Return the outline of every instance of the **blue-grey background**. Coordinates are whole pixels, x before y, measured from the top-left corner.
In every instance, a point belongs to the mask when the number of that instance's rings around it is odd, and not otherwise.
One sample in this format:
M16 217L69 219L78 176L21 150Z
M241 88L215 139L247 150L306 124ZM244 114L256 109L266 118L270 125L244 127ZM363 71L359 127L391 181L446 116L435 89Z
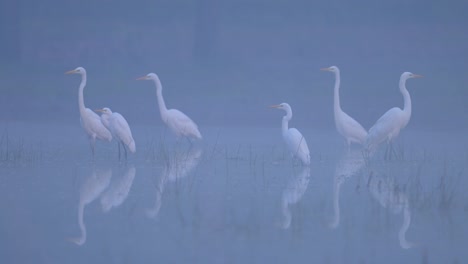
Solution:
M147 123L153 121L156 113L154 88L152 84L136 82L135 78L150 72L159 73L168 105L188 112L201 124L271 126L274 115L265 114L265 106L287 101L293 108L295 122L309 124L317 128L333 128L332 110L333 76L318 69L334 65L340 66L342 77L342 108L368 128L390 107L403 105L402 98L398 90L398 80L401 73L407 71L424 75L424 79L410 80L407 85L413 100L413 122L408 125L425 129L458 129L467 127L467 80L468 4L463 1L285 1L236 1L214 0L178 1L22 1L3 0L1 4L1 22L0 121L22 120L75 122L77 115L76 106L79 78L62 75L66 71L83 65L88 71L88 85L85 91L85 103L91 108L106 106L125 114L132 123Z
M465 263L468 258L468 163L467 112L468 4L464 1L283 1L251 0L137 1L1 0L0 9L0 263L378 263ZM389 108L404 105L397 85L401 73L407 70L425 77L406 82L413 101L412 118L395 142L396 159L384 160L385 143L370 159L364 159L359 145L347 152L333 122L333 75L318 69L333 65L341 69L341 103L344 110L368 129ZM116 143L98 142L94 160L80 122L77 101L80 76L63 74L79 66L86 67L89 80L84 92L86 106L93 109L107 106L125 116L131 127L138 151L126 161L118 161ZM191 147L184 141L178 143L160 120L153 83L134 80L150 72L156 72L161 78L167 107L181 109L198 124L204 139ZM283 145L280 129L282 112L266 106L288 101L295 115L289 125L302 131L311 151L311 167L306 169L294 165ZM87 230L87 239L81 247L69 241L81 235L79 207L84 203L83 220ZM113 193L120 203L107 212L104 205ZM137 172L129 177L124 173L132 168Z

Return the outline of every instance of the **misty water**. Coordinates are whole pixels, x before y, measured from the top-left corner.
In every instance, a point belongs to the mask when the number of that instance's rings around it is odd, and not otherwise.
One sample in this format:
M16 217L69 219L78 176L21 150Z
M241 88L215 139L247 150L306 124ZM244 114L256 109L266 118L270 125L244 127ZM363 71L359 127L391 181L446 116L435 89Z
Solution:
M192 145L185 141L177 141L163 126L133 126L134 138L140 139L136 155L131 155L127 161L118 161L117 144L99 142L94 162L85 136L79 125L34 125L23 123L11 123L4 131L1 143L1 231L2 262L7 263L188 263L279 263L302 262L331 263L462 263L466 258L468 203L466 165L468 161L465 135L418 131L405 131L395 145L396 152L390 160L384 160L384 146L373 157L366 157L357 145L348 151L335 130L318 130L306 126L301 129L309 141L312 163L310 167L301 166L290 158L282 143L279 128L256 128L206 127L202 129L206 140Z

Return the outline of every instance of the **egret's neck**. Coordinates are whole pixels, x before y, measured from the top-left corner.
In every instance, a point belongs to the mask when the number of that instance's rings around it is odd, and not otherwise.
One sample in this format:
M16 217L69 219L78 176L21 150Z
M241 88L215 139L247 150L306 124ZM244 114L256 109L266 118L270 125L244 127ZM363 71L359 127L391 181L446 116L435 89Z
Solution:
M87 80L86 73L81 74L82 78L79 89L79 93L78 97L79 101L78 100L80 113L82 116L85 112L84 96L83 94L84 88L86 85Z
M283 117L282 122L282 131L283 135L287 135L286 134L288 130L288 123L291 119L292 118L292 114L291 111L287 111L287 114Z
M156 91L159 109L160 111L161 117L165 122L167 114L168 110L165 104L162 93L162 87L161 83L159 79L155 79L154 81L156 86Z
M335 78L334 95L334 108L335 114L338 112L343 111L341 110L339 94L340 82L340 72L338 71L336 72L335 73Z
M400 92L402 93L404 100L404 107L403 111L408 120L410 119L412 108L410 95L407 89L406 88L406 79L401 79L400 82L399 87L400 85Z

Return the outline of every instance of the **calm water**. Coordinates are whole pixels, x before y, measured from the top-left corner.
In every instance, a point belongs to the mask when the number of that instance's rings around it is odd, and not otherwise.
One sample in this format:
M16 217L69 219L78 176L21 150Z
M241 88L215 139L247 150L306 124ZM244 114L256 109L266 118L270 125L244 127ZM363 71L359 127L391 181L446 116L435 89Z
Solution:
M79 125L55 126L13 123L3 127L0 149L0 209L0 263L299 263L465 263L468 259L466 248L468 237L468 141L465 134L448 134L405 129L396 144L396 153L391 160L383 160L384 147L374 157L364 157L357 145L349 152L345 151L343 142L336 132L301 129L308 141L312 156L312 165L308 168L294 165L283 147L279 128L248 128L214 127L202 128L206 141L190 146L184 141L178 143L161 128L153 126L132 127L138 152L125 163L118 163L116 143L98 143L96 160L92 162L89 146Z

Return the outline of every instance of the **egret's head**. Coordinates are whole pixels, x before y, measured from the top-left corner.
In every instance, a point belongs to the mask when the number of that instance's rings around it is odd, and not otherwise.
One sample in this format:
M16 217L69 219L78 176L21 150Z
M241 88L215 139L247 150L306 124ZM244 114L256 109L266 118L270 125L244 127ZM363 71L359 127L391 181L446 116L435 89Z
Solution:
M86 72L84 68L82 67L77 67L76 69L69 71L68 71L64 74L85 74Z
M291 111L291 108L289 104L287 103L280 103L282 104L275 105L271 105L270 108L283 109L281 110L289 111L287 110Z
M340 71L339 70L338 67L334 66L330 66L332 67L324 68L319 69L322 71L327 71L336 73Z
M138 78L135 80L159 80L158 76L154 73L150 73L146 75Z
M105 107L105 108L100 109L96 109L95 111L103 114L112 114L112 112L110 108Z
M424 76L420 75L414 74L410 72L404 72L401 76L401 80L406 80L412 78L420 78Z

